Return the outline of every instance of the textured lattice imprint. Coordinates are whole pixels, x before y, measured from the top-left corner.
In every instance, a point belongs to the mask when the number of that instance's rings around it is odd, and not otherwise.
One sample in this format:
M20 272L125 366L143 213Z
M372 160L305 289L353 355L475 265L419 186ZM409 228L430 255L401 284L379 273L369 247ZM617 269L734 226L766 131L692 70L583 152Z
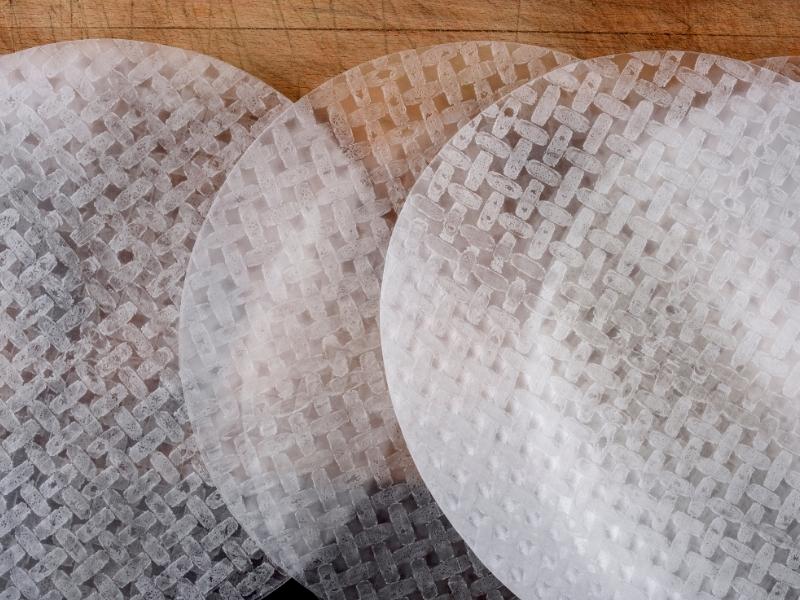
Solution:
M381 337L389 390L404 435L428 488L477 556L513 591L524 598L665 598L734 599L797 598L800 590L798 393L800 389L798 203L800 99L796 86L778 74L732 59L681 52L649 52L584 61L548 73L483 112L448 143L415 185L398 220L387 255L381 303Z
M190 249L211 201L227 171L287 101L268 86L219 60L174 48L135 42L104 40L55 44L0 57L0 598L29 598L258 598L284 581L233 519L209 481L190 430L177 371L177 305Z
M767 68L780 74L796 82L800 81L800 56L781 56L777 57L772 57L755 59L749 62L752 64Z
M480 42L450 44L389 55L335 77L300 101L262 135L240 161L217 198L193 252L182 304L181 367L189 410L204 457L230 508L266 550L267 555L319 594L332 598L498 597L509 594L470 554L421 483L399 432L384 383L376 317L384 256L395 217L414 179L453 132L504 93L570 59L545 49L509 43Z

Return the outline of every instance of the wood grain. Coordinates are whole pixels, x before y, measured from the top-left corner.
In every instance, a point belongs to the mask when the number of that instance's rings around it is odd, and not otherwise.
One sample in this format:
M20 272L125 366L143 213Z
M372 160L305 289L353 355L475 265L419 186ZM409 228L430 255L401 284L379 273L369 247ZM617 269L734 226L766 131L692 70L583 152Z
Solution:
M118 37L164 43L199 51L221 58L260 77L295 100L338 72L384 54L405 48L466 39L503 39L548 46L583 57L635 50L671 47L718 53L744 59L773 55L800 54L800 13L796 0L670 0L658 3L647 0L541 0L537 2L489 0L9 0L0 0L0 54L50 42L95 37Z

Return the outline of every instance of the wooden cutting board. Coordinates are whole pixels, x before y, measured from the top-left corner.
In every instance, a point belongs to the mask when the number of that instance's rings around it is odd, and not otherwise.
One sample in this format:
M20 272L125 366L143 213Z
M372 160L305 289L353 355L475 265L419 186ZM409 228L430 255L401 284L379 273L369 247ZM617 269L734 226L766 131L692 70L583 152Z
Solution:
M294 100L330 77L354 65L399 49L465 39L502 39L548 46L583 57L635 50L671 47L718 53L743 59L800 53L800 5L794 0L555 0L531 1L459 0L161 0L0 0L0 54L50 42L91 37L118 37L171 44L217 56L260 77Z

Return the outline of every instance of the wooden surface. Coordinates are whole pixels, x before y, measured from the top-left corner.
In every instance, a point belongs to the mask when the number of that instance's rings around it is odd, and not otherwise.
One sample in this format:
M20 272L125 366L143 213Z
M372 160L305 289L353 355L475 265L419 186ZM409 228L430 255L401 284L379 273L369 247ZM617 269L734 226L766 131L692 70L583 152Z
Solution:
M718 53L744 59L773 55L800 54L800 3L795 0L545 0L537 1L455 0L205 0L0 0L0 54L50 42L93 37L118 37L170 44L214 55L260 77L294 100L330 77L357 64L400 49L463 39L502 39L548 46L582 57L641 49L678 48Z

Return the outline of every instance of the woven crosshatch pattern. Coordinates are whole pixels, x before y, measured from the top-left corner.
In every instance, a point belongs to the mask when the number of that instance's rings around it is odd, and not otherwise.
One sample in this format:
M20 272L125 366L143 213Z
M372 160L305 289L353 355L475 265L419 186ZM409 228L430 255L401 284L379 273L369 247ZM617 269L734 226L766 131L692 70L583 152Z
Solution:
M390 55L346 72L305 97L270 127L241 159L216 200L193 252L181 308L181 370L189 411L206 463L231 510L265 549L267 556L324 598L502 598L510 594L477 562L428 494L404 445L386 392L378 337L377 312L384 255L396 214L416 176L446 140L480 110L514 87L570 60L549 50L514 44L485 42L452 44Z
M480 559L514 592L525 598L792 599L800 597L800 439L798 405L800 386L800 261L797 188L800 97L792 83L774 73L738 61L694 53L650 52L584 61L552 72L486 110L453 138L419 178L399 218L388 250L381 303L381 338L391 398L413 457L429 489Z
M777 57L761 58L750 61L751 64L757 65L778 73L795 82L800 81L800 56L781 56Z
M218 60L177 49L142 43L106 40L73 42L46 46L0 58L0 583L0 598L13 599L260 598L285 581L229 513L202 464L186 413L177 367L177 318L181 287L192 244L214 195L232 165L287 101L265 84Z

